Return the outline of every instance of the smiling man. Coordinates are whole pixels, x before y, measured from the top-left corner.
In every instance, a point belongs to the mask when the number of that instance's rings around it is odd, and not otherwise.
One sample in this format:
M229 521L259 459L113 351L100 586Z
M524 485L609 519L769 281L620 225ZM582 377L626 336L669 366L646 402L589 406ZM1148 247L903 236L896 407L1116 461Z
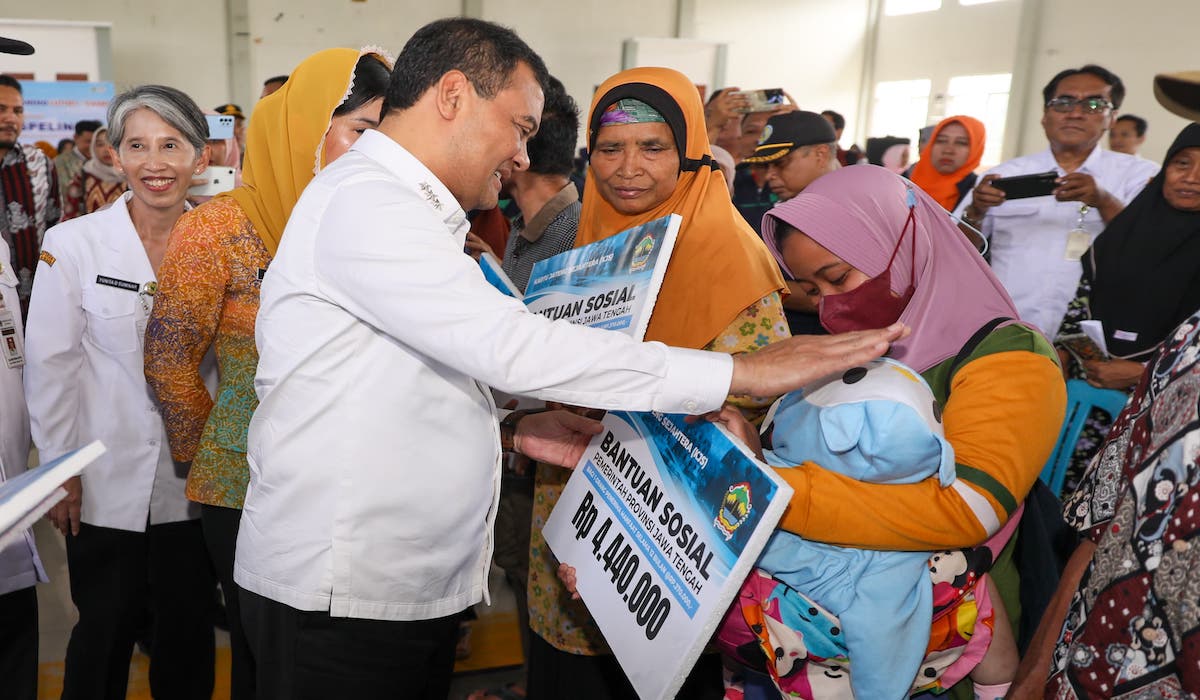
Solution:
M1126 92L1120 77L1095 64L1061 71L1043 88L1044 108L1042 123L1050 147L1042 152L1009 160L988 172L954 212L989 238L993 271L1009 292L1023 320L1033 323L1049 337L1055 337L1069 302L1074 296L1082 270L1079 260L1092 241L1157 172L1158 164L1101 148L1100 143L1112 124ZM1057 172L1057 186L1052 195L1007 201L1005 192L991 184L998 178L1049 172Z
M468 210L496 206L503 172L528 169L527 141L538 130L547 75L543 61L510 30L481 20L455 18L434 22L415 33L398 57L388 88L380 128L365 132L348 153L321 171L301 194L263 284L255 337L260 355L255 384L260 403L248 433L249 484L237 544L235 580L242 588L243 621L258 666L257 693L266 698L445 698L448 693L458 612L485 598L502 448L555 464L574 465L600 424L568 412L512 413L499 424L490 388L580 406L695 413L718 409L729 393L770 397L879 355L903 328L813 339L792 339L737 357L637 342L619 333L552 322L492 288L464 249Z

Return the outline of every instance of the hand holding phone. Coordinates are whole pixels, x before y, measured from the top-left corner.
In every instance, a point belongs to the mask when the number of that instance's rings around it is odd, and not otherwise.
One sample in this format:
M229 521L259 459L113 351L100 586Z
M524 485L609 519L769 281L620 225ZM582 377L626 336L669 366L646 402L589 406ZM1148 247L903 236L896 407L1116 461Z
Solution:
M198 179L205 180L204 184L192 186L188 190L189 196L214 196L235 188L235 169L231 167L209 165L200 175Z
M1007 200L1037 197L1051 195L1058 187L1059 174L1055 171L1048 171L1044 173L1021 175L996 179L990 182L990 186L1003 191Z
M748 113L773 111L787 104L784 91L780 88L739 91L735 94L743 96L746 101L744 106L737 109L738 112Z
M231 115L205 115L209 131L209 140L226 140L234 137L234 122L235 118Z

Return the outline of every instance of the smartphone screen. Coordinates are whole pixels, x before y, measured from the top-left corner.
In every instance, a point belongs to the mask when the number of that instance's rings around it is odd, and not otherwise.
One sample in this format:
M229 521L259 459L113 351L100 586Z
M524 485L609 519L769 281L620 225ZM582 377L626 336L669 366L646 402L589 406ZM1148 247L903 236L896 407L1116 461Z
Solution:
M1052 194L1057 187L1058 174L1054 170L1045 173L1022 175L998 179L991 182L992 186L1004 191L1008 200L1045 196Z
M771 111L786 103L785 92L780 88L743 91L739 93L747 97L747 107L738 110L744 112L758 112Z

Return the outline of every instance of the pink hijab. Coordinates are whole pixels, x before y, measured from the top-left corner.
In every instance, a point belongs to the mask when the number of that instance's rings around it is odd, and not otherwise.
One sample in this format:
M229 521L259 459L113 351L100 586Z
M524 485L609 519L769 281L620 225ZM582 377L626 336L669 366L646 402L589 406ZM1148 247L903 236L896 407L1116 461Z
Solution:
M775 231L780 221L790 224L864 274L875 277L884 271L907 218L909 191L915 198L916 243L915 262L915 293L899 319L913 329L909 337L894 344L890 356L922 372L955 355L977 330L996 317L1018 318L1018 313L1006 291L981 256L931 197L908 181L881 167L863 164L836 170L819 178L796 197L773 208L763 218L763 239L784 270L788 270L776 243ZM911 240L906 238L892 266L892 291L899 294L906 290L914 274Z

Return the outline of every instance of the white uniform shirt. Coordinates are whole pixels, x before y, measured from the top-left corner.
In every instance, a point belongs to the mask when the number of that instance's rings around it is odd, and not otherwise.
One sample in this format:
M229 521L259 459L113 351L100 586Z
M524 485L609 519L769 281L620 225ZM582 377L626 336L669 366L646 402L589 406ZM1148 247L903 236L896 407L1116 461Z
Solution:
M1033 324L1050 338L1054 338L1070 302L1075 296L1082 272L1080 261L1066 259L1067 238L1073 229L1082 228L1093 239L1106 227L1098 211L1091 207L1078 228L1081 202L1059 202L1052 195L1008 201L988 210L981 226L982 234L989 239L992 270L1011 296L1022 320ZM1077 171L1093 176L1099 186L1125 204L1132 200L1158 171L1158 164L1125 154L1105 150L1097 146ZM1042 152L1006 161L987 172L1005 177L1054 171L1066 175L1048 148ZM973 190L961 203L954 213L960 217L973 200Z
M30 445L29 422L22 386L22 370L19 366L11 369L0 354L0 483L24 473L27 465ZM48 580L30 530L25 530L24 535L0 550L0 595L23 589ZM15 328L15 342L20 349L23 345L23 331L17 289L18 279L9 263L10 253L7 244L0 238L0 313L11 313Z
M154 396L145 380L143 365L143 335L153 299L154 271L128 213L129 192L107 209L57 225L47 232L42 247L44 253L35 277L27 327L27 362L25 384L33 437L43 463L99 438L108 450L82 473L83 497L81 520L91 525L141 532L151 525L198 518L198 508L184 497L186 473L178 473L169 453L164 425ZM211 392L215 384L215 365L208 361L202 369Z
M678 412L717 409L728 392L733 364L728 356L636 342L621 334L551 322L491 287L463 248L469 222L451 193L425 166L387 136L368 130L346 154L316 176L301 195L263 285L255 335L260 355L255 387L261 402L249 426L250 479L237 546L235 580L246 589L301 610L330 611L331 615L388 620L430 619L455 613L484 598L500 475L497 416L489 387L577 405Z

